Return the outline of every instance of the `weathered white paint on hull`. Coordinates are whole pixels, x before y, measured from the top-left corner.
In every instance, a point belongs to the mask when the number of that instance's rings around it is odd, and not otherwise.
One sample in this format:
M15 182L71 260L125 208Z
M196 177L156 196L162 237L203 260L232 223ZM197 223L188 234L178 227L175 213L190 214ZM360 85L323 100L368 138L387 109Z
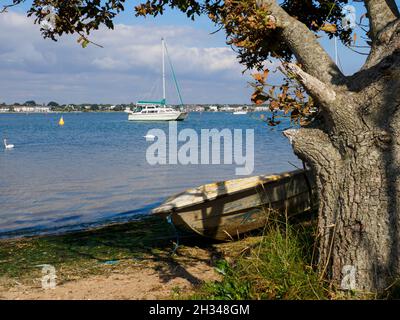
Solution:
M153 214L164 216L171 215L172 221L179 229L188 230L204 236L220 240L228 239L241 233L250 231L264 226L272 214L284 215L286 212L290 215L298 214L313 209L316 203L314 189L314 184L311 174L302 170L297 170L292 172L269 176L259 176L242 179L237 179L205 185L191 189L168 199L161 205L153 210Z

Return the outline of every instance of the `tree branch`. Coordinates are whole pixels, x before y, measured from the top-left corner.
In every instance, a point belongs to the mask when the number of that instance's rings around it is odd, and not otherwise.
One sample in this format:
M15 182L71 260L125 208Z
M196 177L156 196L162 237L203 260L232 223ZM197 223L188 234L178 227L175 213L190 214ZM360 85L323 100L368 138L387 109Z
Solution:
M337 148L335 148L327 134L321 130L317 129L300 128L302 129L290 129L283 132L283 133L290 141L295 153L298 157L311 165L317 172L321 173L321 170L327 170L330 168L337 168L341 163L342 158ZM329 175L330 173L326 171L325 173Z
M377 36L374 42L369 55L362 69L365 70L371 68L379 63L385 58L391 55L395 51L400 49L400 18L390 23L383 29L380 32Z
M400 17L398 8L394 0L365 0L365 4L367 9L369 21L370 21L370 37L374 42L378 35L380 31L382 31L387 25Z
M304 71L298 66L289 62L285 66L289 73L297 79L304 87L307 91L317 102L321 109L321 115L324 117L327 127L338 134L342 132L354 132L357 130L362 130L356 116L357 112L357 105L354 101L351 93L347 91L343 93L339 88L335 88L333 85L324 83Z
M16 6L25 1L23 0L15 0L17 1L13 1L13 3L7 5L3 5L1 9L0 10L0 14L3 13L7 12L9 8L15 7Z
M396 17L400 18L400 14L399 10L398 5L396 2L396 0L386 0L387 3L389 7L396 16Z
M323 106L327 107L331 105L336 101L337 95L333 88L328 84L323 83L318 79L305 72L298 66L291 63L284 65L288 71L294 75L295 75L298 80L306 89L313 97L315 99Z
M287 44L304 70L314 77L325 83L339 84L344 82L344 76L328 54L322 47L318 41L316 36L308 27L298 20L292 17L274 0L257 0L258 4L266 7L275 18L277 22L277 29L280 34L281 39Z

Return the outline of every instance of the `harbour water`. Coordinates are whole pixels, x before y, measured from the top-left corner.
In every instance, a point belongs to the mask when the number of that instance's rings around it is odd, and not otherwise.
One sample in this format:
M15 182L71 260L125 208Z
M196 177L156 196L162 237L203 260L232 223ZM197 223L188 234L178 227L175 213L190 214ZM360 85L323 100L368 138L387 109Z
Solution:
M138 219L168 196L188 188L215 181L239 178L235 173L236 164L228 165L149 165L146 160L146 150L151 143L143 138L150 129L157 128L168 131L168 123L146 123L128 122L126 113L67 113L62 115L66 124L62 127L58 126L59 114L0 114L0 139L8 138L8 142L15 145L15 149L7 150L0 146L0 237L5 237L69 231L107 223ZM261 114L235 115L228 113L191 113L188 119L178 124L178 129L191 128L200 133L200 129L254 129L255 139L255 158L253 175L282 172L300 167L301 163L293 153L288 141L281 133L290 124L284 120L280 126L272 128L259 120Z

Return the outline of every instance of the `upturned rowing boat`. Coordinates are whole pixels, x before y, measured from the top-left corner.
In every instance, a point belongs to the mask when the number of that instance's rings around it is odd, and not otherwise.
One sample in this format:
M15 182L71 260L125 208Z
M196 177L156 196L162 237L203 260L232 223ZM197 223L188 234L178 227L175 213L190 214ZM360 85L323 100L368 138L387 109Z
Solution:
M226 240L239 234L263 227L271 213L294 215L310 210L315 209L316 201L315 185L311 171L297 170L275 175L263 175L208 184L187 190L171 197L158 207L152 210L152 214L164 217L169 217L175 226L179 229L196 233L203 236L219 240Z

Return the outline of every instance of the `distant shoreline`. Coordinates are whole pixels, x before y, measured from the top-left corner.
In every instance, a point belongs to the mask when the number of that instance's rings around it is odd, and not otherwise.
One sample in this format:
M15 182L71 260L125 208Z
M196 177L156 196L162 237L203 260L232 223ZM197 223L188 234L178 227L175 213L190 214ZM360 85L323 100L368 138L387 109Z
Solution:
M0 112L0 116L2 114L52 114L71 113L127 113L124 111L111 111L105 110L103 111L59 111L39 112ZM232 113L232 111L200 111L192 110L194 111L189 110L188 112L192 112L217 113ZM251 111L254 112L265 112L268 110L262 111L257 110L255 111Z
M0 112L0 114L50 114L69 113L124 113L124 111L111 111L105 110L103 111L58 111L40 112L41 111L33 112L9 112L11 111L4 112Z

